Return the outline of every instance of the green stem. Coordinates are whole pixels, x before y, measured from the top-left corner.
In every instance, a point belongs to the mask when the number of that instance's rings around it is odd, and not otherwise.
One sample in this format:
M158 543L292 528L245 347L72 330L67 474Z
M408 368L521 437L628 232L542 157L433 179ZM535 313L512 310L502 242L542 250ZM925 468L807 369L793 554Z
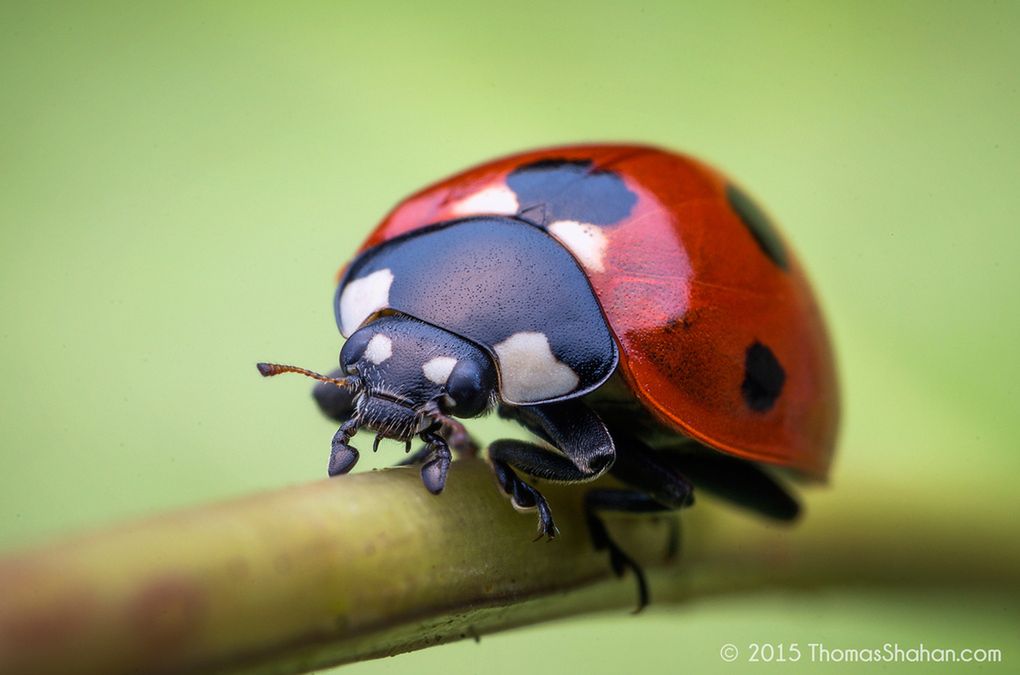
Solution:
M292 673L407 651L561 617L601 610L628 611L636 601L633 580L613 578L605 555L592 552L582 519L579 490L545 486L563 535L553 543L533 542L535 518L513 512L482 461L454 462L446 492L435 498L421 487L416 470L398 469L348 476L169 515L64 542L0 560L0 673L252 672ZM703 500L684 517L683 551L678 564L665 560L669 523L663 518L616 518L612 524L618 540L649 572L654 603L679 602L695 597L779 587L860 584L960 584L1017 588L1020 550L1016 541L1001 542L995 556L970 554L984 534L949 516L935 529L893 518L881 503L824 502L799 528L775 528Z

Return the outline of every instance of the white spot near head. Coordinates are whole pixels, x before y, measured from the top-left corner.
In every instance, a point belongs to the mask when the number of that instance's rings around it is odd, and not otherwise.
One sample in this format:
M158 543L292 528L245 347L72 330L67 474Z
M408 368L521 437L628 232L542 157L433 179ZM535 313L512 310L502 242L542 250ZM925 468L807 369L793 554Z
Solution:
M426 378L436 384L441 385L446 383L453 369L457 363L457 359L452 357L440 356L431 359L423 364L422 369Z
M598 225L576 221L562 220L554 222L548 226L549 232L568 249L585 268L591 271L601 272L605 270L604 261L608 241L604 232Z
M456 202L451 209L456 215L491 214L501 214L512 215L518 212L519 206L516 194L503 184L486 188Z
M518 332L493 347L499 360L503 394L508 401L516 403L534 402L557 397L573 391L579 383L579 378L569 366L557 360L552 352L547 335L539 332Z
M394 277L390 269L382 269L350 282L343 289L340 299L340 315L341 331L344 337L348 337L361 326L363 322L376 312L389 306L389 293Z
M387 336L377 332L370 340L365 349L364 354L365 358L377 365L382 363L392 356L392 340Z

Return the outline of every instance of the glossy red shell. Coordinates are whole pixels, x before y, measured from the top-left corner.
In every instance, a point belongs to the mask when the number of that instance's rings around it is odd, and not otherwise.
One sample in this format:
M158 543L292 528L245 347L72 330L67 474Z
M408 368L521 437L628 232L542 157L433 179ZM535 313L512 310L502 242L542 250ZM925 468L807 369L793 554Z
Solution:
M638 201L627 218L606 230L608 242L602 271L586 270L620 348L622 374L637 399L665 425L717 449L744 458L788 467L808 477L825 478L833 455L839 409L837 380L830 346L823 320L801 266L789 251L785 270L768 258L726 198L728 180L717 171L694 159L647 146L593 145L546 149L502 158L465 171L425 189L401 202L365 241L362 250L427 224L466 216L464 200L486 189L506 187L507 176L516 168L545 159L593 162L593 168L611 171L622 177ZM751 409L742 395L747 347L755 342L766 343L786 373L781 394L765 412Z

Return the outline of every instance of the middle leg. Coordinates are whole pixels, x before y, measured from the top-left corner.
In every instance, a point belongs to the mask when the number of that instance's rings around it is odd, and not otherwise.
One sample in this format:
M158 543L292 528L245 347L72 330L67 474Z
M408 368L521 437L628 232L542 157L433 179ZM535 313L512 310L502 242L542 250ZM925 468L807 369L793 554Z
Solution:
M426 443L413 453L408 454L397 466L404 466L421 464L421 472L422 480L427 489L434 494L439 494L444 489L448 470L454 454L460 457L475 457L478 452L478 445L463 425L454 418L438 415L436 423L419 435ZM411 441L407 441L408 449Z
M515 470L536 478L557 482L573 483L593 480L607 471L615 459L615 449L612 438L605 426L595 413L577 400L537 406L503 407L500 411L501 415L517 421L554 446L555 450L524 441L510 440L496 441L489 446L489 458L501 488L511 499L513 506L519 510L537 510L539 519L539 537L553 538L558 534L547 502L537 489L520 478Z

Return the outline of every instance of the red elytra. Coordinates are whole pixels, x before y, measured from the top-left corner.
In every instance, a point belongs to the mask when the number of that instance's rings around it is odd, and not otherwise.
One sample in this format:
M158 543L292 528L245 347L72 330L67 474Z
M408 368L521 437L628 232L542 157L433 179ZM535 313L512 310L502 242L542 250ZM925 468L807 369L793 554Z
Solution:
M732 183L716 170L692 158L653 147L632 145L579 145L526 152L491 161L435 183L399 203L363 243L361 251L433 223L474 215L506 214L497 197L507 188L507 176L517 168L544 160L591 162L592 170L608 170L621 177L638 199L629 216L605 230L608 241L600 269L585 268L620 350L620 371L633 394L662 424L718 450L748 459L786 467L807 478L825 479L832 459L839 416L839 394L833 356L823 319L802 267L782 240L783 266L770 258L726 195ZM764 343L783 367L782 393L766 411L752 409L741 392L749 345ZM479 194L495 195L497 199L471 199Z

